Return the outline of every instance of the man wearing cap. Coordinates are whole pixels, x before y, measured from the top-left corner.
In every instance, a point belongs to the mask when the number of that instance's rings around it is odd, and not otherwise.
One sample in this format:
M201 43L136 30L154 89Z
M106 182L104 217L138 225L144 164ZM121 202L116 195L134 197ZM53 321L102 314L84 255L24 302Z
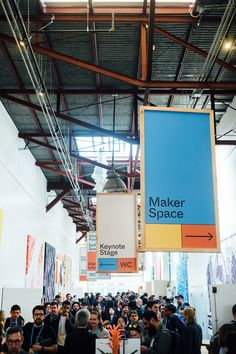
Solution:
M162 323L163 323L168 330L176 332L180 334L181 335L183 334L184 324L178 316L176 312L176 308L175 305L171 304L169 304L164 307L164 318Z
M178 311L183 311L184 309L187 305L188 304L184 302L184 296L180 294L176 296L175 297L176 301L177 299L177 307ZM188 305L189 307L189 304Z

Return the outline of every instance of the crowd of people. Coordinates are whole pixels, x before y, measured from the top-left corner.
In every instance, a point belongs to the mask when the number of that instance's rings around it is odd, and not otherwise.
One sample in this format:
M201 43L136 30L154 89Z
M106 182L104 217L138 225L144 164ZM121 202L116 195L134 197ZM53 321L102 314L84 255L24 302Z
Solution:
M146 292L141 296L131 291L124 293L117 293L114 297L111 293L104 297L100 293L94 294L85 293L83 299L77 299L68 293L64 302L59 294L49 303L35 306L32 311L33 322L24 323L24 319L21 314L21 309L19 305L12 305L9 318L5 318L4 311L0 310L0 353L23 354L27 353L44 354L50 353L71 354L95 354L96 338L110 338L111 334L110 329L115 327L119 330L121 341L130 338L138 339L140 343L140 353L145 354L201 354L202 331L195 318L195 311L189 304L184 301L184 297L180 294L173 299L164 298L149 297ZM236 304L233 308L234 320L222 327L217 335L212 338L212 354L236 353L236 344L235 340L236 330Z

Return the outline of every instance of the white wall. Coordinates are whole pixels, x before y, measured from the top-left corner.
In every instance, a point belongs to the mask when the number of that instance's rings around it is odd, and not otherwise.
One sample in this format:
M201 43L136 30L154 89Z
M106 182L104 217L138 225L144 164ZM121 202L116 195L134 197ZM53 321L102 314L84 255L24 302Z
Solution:
M236 252L236 182L236 146L226 146L216 145L216 152L217 183L218 193L219 217L220 228L221 250L221 254L188 254L188 271L190 298L191 304L196 307L199 318L200 324L204 323L204 335L207 339L208 331L208 325L211 326L215 319L208 320L207 316L210 312L210 306L209 294L212 290L212 286L207 286L207 280L210 276L212 284L216 285L221 284L228 284L228 291L232 291L232 284L235 284L236 290L236 265L234 259ZM234 110L228 108L217 129L218 135L222 135L236 126L236 116ZM231 307L236 302L229 304L227 297L221 297L221 306L227 305ZM236 107L236 97L232 103L232 107ZM224 139L231 139L225 135ZM201 313L203 308L205 313ZM231 314L228 319L231 320Z
M45 209L48 202L46 188L46 180L43 174L39 168L35 166L35 161L29 150L24 150L24 141L18 138L18 131L0 101L0 207L3 211L2 238L0 241L0 287L9 287L20 288L24 287L25 277L26 243L27 235L32 235L36 240L45 241L56 248L56 254L68 255L72 257L72 288L76 287L75 283L78 278L77 262L75 241L76 237L75 226L60 202L46 214ZM74 290L68 288L68 292Z

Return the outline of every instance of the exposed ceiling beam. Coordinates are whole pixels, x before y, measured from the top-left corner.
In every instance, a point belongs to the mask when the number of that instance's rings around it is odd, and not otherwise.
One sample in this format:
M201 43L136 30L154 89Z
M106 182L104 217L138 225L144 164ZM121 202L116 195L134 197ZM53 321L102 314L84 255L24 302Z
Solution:
M46 206L46 212L47 212L55 206L69 191L68 189L65 189Z
M102 89L104 88L96 89L70 89L62 88L53 90L53 94L70 95L95 95L99 94L101 95L105 95L120 94L118 95L127 94L134 94L143 95L146 91L143 89L118 89L112 88ZM176 96L177 95L190 95L194 92L190 88L189 90L175 89L169 89L151 89L149 95L165 95L167 96L172 95ZM35 95L34 89L28 89L4 88L0 90L0 95L5 94L13 94L20 95L22 94ZM210 89L203 90L202 95L208 95L212 93L216 95L232 95L232 96L236 94L236 87L235 89L229 90L214 89L214 92Z
M87 23L87 21L92 22L106 22L111 23L111 14L106 15L102 14L89 16L89 20L87 17L87 14L81 15L66 15L61 14L61 15L56 16L56 22L83 22ZM184 16L178 15L168 16L155 14L154 19L156 23L190 23L197 24L199 19L200 18L194 18L190 16ZM125 14L119 14L115 15L115 22L127 22L125 23L134 22L148 22L148 16L142 13L137 15L138 14L129 14L127 10ZM201 23L208 24L219 24L222 18L218 16L205 16L201 19ZM45 23L49 23L51 19L51 15L41 14L43 15L31 15L31 21L41 21ZM6 21L6 16L0 16L0 21ZM28 17L25 17L26 22Z
M47 166L47 164L42 164L41 162L40 166L36 160L35 165L41 167L43 169L45 169L55 173L62 176L67 177L67 176L66 172L61 171L55 168ZM93 187L95 187L96 184L83 178L74 176L74 180L78 180L81 184L82 183L89 185Z
M57 117L61 119L72 123L79 126L83 126L83 127L100 133L104 135L104 136L113 137L116 139L124 141L128 143L138 143L140 142L136 140L138 139L130 139L126 137L108 130L101 128L96 126L77 119L73 118L61 113L54 112ZM2 93L0 93L0 97L6 98L7 99L11 101L27 107L30 107L38 111L42 111L42 110L41 106L25 101L13 96Z
M32 49L36 52L54 59L73 65L77 67L81 67L87 70L104 75L110 78L120 81L124 82L133 86L141 87L146 88L222 88L222 86L215 86L213 85L225 84L229 88L235 88L232 82L222 83L200 82L177 82L144 81L128 76L122 74L111 70L106 69L90 63L86 62L59 52L53 51L43 47L32 44ZM0 33L0 38L5 41L8 41L16 45L15 38L3 33ZM231 65L226 63L221 60L217 59L216 62L231 71L236 72L236 68ZM195 47L194 51L198 50L198 53L204 56L208 56L208 53L196 47ZM194 47L185 41L180 40L186 45L191 47ZM164 35L162 30L158 28L155 28L155 31L160 32ZM173 35L168 34L169 37L173 37ZM165 35L166 35L167 31L164 31ZM178 40L178 38L174 36Z
M96 161L86 158L74 153L70 153L71 157L75 158L75 159L87 162L91 164L92 165L97 166L110 171L111 170L114 168L111 166L106 165ZM54 151L57 151L56 147L50 144L47 144L41 141L36 140L36 139L28 137L26 138L19 133L18 135L20 138L24 138L29 141L37 145L43 146L43 147L51 149ZM128 173L121 170L115 168L114 171L119 174L128 177L138 177L141 175L138 173ZM62 149L58 149L59 153L61 150Z
M156 32L173 41L189 49L194 52L195 52L204 57L206 57L208 56L208 52L201 49L184 40L179 38L172 34L158 27L155 27L155 32ZM236 67L222 60L218 59L216 59L215 62L220 65L232 72L236 73Z

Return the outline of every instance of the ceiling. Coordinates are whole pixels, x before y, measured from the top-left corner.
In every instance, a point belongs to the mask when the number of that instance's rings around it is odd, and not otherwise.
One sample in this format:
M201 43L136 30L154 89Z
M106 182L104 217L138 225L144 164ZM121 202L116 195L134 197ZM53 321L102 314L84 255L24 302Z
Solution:
M104 150L112 150L112 137L129 144L129 152L123 155L114 153L114 167L128 186L128 191L139 190L140 186L139 135L139 110L141 105L187 108L214 108L216 127L236 93L236 59L235 40L236 26L235 11L236 5L234 0L199 0L190 7L189 1L182 2L136 1L131 2L117 1L113 3L85 1L80 3L73 1L63 3L54 1L25 0L15 1L0 1L0 45L0 97L19 131L19 137L25 140L25 148L30 150L35 158L37 167L41 168L48 181L48 192L55 190L57 195L47 207L47 212L61 199L78 230L84 235L96 220L96 211L91 198L95 195L93 174L95 166L101 166L106 172L112 169L111 153L107 158L106 164L97 160L97 154L88 156L75 143L81 139L88 138L89 146L94 145L98 137L109 138L109 145ZM225 49L224 42L226 38L232 42L230 49ZM21 49L27 57L24 61L20 53ZM222 140L216 136L216 143L221 144ZM20 44L16 44L13 31ZM48 122L48 115L52 117L52 123ZM63 161L61 155L62 151L66 155ZM6 17L7 12L9 17L9 23ZM227 143L226 135L223 144Z

